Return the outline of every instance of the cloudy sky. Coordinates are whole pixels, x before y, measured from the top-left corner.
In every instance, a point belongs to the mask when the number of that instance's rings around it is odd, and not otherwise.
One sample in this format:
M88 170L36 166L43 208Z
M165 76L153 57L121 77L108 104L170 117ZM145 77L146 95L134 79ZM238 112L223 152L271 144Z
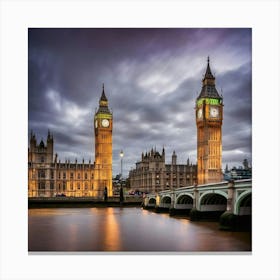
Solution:
M61 162L65 159L83 161L94 160L94 142L93 119L102 91L102 84L105 83L105 92L113 112L114 123L113 138L113 175L120 173L120 150L124 151L123 168L125 176L140 158L142 152L148 151L153 147L160 151L165 147L166 153L166 163L170 163L173 150L177 152L177 162L184 164L189 157L191 162L196 163L196 144L195 101L201 89L201 81L206 69L208 55L212 72L216 78L216 88L224 99L223 143L223 168L227 163L229 167L242 165L242 160L247 158L251 164L251 141L252 87L251 83L252 69L251 29L162 29L54 29L29 29L28 36L28 118L29 134L32 129L38 140L46 140L48 128L54 136L54 148Z

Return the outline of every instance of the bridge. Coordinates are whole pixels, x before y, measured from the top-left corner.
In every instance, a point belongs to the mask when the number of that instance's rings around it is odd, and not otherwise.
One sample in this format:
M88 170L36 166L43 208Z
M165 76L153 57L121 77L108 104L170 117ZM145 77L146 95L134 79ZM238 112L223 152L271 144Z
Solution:
M222 229L233 229L237 224L244 223L251 223L251 211L252 189L252 179L242 179L244 180L228 181L201 185L197 185L162 191L156 194L149 194L144 198L143 205L143 209L154 209L158 212L167 211L172 215L178 213L184 213L190 215L191 220L197 220L204 217L220 216L220 225Z

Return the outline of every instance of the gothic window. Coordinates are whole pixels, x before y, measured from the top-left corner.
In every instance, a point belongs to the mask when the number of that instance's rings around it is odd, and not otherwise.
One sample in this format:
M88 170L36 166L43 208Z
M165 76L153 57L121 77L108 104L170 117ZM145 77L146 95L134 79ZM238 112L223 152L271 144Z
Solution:
M41 163L45 162L44 161L44 156L41 156Z
M70 179L73 179L73 172L71 172L70 175Z
M53 190L54 188L54 183L52 181L50 184L50 189Z
M60 171L58 174L58 179L60 179L61 178Z
M66 179L66 174L67 173L63 172L63 179Z
M51 179L54 179L54 172L55 171L51 170Z
M87 173L85 173L85 180L87 180Z
M45 178L45 171L43 170L38 170L38 178Z
M80 183L77 184L77 189L80 190Z
M80 173L78 173L78 179L80 179Z
M73 190L73 183L70 183L70 190Z

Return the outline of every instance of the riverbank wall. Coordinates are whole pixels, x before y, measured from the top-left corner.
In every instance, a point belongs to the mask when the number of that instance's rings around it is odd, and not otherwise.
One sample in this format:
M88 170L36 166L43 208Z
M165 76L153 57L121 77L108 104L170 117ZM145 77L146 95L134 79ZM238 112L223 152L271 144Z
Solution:
M44 197L40 197L36 198L28 198L28 209L41 208L62 208L93 207L140 207L142 204L142 197L126 197L123 202L119 202L119 197L108 197L107 201L104 201L104 199L93 198L87 197L80 198L74 197L54 197L50 198Z

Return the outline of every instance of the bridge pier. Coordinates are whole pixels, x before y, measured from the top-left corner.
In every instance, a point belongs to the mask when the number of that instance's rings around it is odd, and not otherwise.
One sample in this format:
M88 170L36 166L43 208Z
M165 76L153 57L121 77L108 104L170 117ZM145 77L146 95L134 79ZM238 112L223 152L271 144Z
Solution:
M172 191L171 194L171 201L169 210L169 214L170 216L174 216L176 213L175 205L175 201L176 197L174 191Z
M237 222L238 216L234 214L234 206L236 202L235 187L234 181L232 179L228 184L228 191L227 208L225 212L220 216L219 221L219 228L222 230L229 230L231 231L236 229L237 227Z
M199 209L198 211L199 204L198 206L199 200L199 193L197 189L197 184L195 184L194 187L194 195L193 204L193 208L191 209L189 214L190 218L191 221L195 221L199 220L201 215Z

